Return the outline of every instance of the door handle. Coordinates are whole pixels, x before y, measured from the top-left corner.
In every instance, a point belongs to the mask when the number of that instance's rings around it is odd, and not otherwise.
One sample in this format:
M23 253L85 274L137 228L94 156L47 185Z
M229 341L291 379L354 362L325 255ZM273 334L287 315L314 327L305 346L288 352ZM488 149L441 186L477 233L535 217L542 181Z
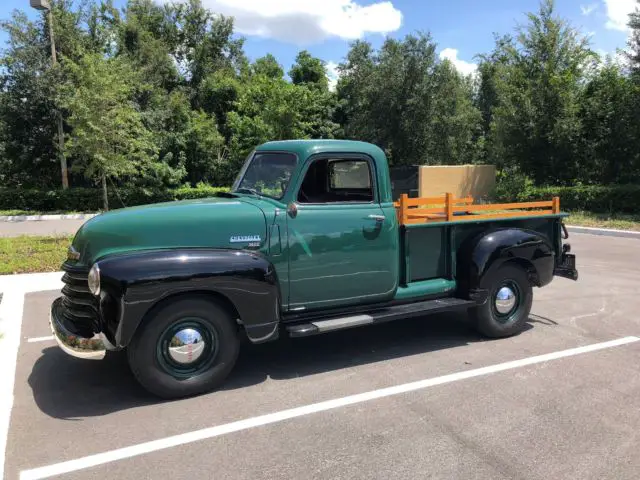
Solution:
M375 220L377 222L383 222L386 218L384 215L380 215L372 214L367 217L369 219Z

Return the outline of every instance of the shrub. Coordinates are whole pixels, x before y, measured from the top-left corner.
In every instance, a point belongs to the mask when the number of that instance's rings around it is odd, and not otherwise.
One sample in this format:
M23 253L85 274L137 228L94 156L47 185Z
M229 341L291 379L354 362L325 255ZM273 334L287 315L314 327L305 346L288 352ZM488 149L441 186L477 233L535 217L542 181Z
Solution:
M513 202L521 202L551 199L557 195L560 199L560 206L563 211L586 211L600 213L640 213L640 185L603 185L553 186L535 187L527 184L520 189L515 188L511 189L496 187L495 195L496 201Z
M102 191L98 189L86 188L73 188L66 190L55 190L45 191L34 189L0 189L0 210L21 210L45 212L50 211L98 211L102 209ZM177 200L204 198L213 196L217 192L230 190L226 187L213 187L201 185L195 188L188 187L166 190L156 190L137 188L128 188L108 189L109 204L112 209L120 208L124 206L131 206Z
M516 170L512 170L510 171L502 171L497 174L496 182L496 186L492 196L496 201L507 202L519 201L519 199L529 194L534 187L533 181L524 174Z

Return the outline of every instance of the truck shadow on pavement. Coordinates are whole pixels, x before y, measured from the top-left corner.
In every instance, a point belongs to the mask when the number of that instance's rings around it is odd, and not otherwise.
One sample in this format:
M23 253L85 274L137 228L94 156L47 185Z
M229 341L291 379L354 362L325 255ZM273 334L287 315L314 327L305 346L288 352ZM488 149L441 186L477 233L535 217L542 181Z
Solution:
M282 338L277 341L259 345L244 344L234 370L219 391L208 395L222 394L226 390L245 388L262 383L267 379L284 380L328 372L482 342L494 341L482 338L466 321L467 316L458 314L445 314L335 332L301 339ZM55 346L44 350L34 365L28 379L36 403L42 412L52 417L70 420L107 414L131 408L163 402L139 387L128 367L125 353L117 352L107 355L103 361L86 361L69 357ZM528 322L525 331L534 327Z

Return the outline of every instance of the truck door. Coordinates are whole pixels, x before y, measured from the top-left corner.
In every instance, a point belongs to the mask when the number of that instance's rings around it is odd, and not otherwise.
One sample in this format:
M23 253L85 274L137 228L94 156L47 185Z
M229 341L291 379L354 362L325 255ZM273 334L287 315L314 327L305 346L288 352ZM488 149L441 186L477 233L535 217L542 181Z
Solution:
M398 282L398 232L393 208L382 208L379 199L374 162L367 155L321 155L313 157L307 164L299 183L294 191L295 201L290 207L288 222L289 270L289 311L295 311L378 302L393 298Z

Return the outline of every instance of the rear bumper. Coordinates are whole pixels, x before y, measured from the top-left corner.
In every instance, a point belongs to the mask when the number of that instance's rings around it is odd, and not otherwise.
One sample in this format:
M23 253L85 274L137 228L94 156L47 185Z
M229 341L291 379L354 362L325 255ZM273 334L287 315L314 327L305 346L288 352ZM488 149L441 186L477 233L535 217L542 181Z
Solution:
M77 358L99 360L104 358L107 349L113 348L102 334L97 334L90 338L85 338L77 335L71 332L71 328L65 325L65 318L61 315L62 303L62 297L55 299L50 310L50 326L54 337L60 348L69 355Z
M567 253L568 249L561 255L560 260L554 269L554 275L576 281L578 280L578 272L576 268L576 262L575 255Z

